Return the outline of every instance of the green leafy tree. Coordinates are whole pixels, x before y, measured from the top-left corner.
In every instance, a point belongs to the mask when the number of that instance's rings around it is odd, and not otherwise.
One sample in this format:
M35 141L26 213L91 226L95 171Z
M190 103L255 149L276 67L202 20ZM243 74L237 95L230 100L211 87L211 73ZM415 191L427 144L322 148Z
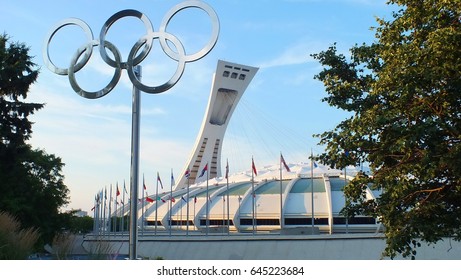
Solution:
M70 222L70 231L77 234L85 234L89 233L93 230L94 220L92 217L86 216L82 217L72 216Z
M59 209L68 203L68 190L63 181L62 169L63 165L60 158L49 154L42 150L32 148L27 142L31 137L32 129L32 122L27 118L43 107L43 104L25 102L31 84L35 82L38 76L38 70L28 54L29 49L23 44L10 42L6 35L0 35L0 195L0 210L7 212L18 218L22 226L37 228L41 235L41 242L50 242L55 232L63 227Z
M349 202L346 207L347 213L372 215L380 219L385 227L387 245L383 255L393 258L399 255L414 258L422 241L432 245L446 236L460 241L461 233L461 12L461 1L421 0L392 0L387 3L398 7L391 20L378 19L378 26L375 30L375 43L352 46L350 58L338 53L335 44L325 51L312 55L325 67L315 78L323 82L329 95L322 100L333 106L351 113L349 117L342 121L332 130L318 135L321 145L325 145L326 151L315 158L320 161L337 168L369 162L372 176L361 172L344 189ZM366 200L364 190L369 184L383 193L374 201Z

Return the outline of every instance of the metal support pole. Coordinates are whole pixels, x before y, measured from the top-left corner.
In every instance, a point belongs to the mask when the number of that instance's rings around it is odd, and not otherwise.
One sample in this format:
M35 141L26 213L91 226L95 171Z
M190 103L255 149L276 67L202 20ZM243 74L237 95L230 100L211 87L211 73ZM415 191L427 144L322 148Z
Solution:
M137 220L138 213L137 209L138 195L139 167L139 150L140 116L140 90L133 86L132 111L132 128L131 151L131 184L130 189L131 193L130 196L131 200L130 207L130 221L129 244L129 259L133 260L137 259L137 245L138 229ZM135 66L135 73L139 80L141 77L141 66Z

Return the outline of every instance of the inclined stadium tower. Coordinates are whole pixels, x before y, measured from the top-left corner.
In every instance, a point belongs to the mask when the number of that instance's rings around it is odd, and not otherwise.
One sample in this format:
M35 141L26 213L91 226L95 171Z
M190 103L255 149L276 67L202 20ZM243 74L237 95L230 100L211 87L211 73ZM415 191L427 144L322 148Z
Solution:
M375 233L381 230L381 224L371 217L359 216L347 219L340 212L346 203L342 189L349 178L342 170L333 170L315 163L286 164L281 154L279 164L259 170L251 170L235 174L227 174L226 163L221 161L221 153L225 132L234 111L240 99L257 72L258 68L237 64L220 60L215 72L206 112L202 125L191 154L173 190L157 189L156 193L142 199L138 204L138 226L144 231L164 234L171 231L192 233L227 232L271 232L300 234L308 232L313 233ZM119 208L113 216L120 217L129 215L129 206ZM374 199L378 195L367 188L367 198ZM353 170L347 174L354 175Z

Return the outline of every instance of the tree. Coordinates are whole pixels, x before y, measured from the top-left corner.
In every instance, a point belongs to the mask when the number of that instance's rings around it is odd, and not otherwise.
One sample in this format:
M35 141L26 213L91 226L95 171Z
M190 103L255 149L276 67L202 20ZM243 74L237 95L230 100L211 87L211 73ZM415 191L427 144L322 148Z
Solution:
M63 182L64 178L62 171L63 164L60 158L39 149L34 149L26 142L31 138L32 128L32 122L27 118L45 105L25 102L31 84L35 82L38 76L38 70L28 54L29 49L23 44L9 42L9 38L5 35L0 35L0 194L0 209L18 218L22 226L37 228L41 235L41 242L50 242L55 232L62 228L62 220L59 212L60 208L68 203L68 190Z
M379 25L375 30L376 41L371 44L354 45L351 49L350 60L338 53L335 44L325 51L313 55L325 68L314 77L323 82L329 95L322 100L332 106L350 112L350 117L341 122L332 130L315 136L320 138L319 144L325 145L326 151L315 158L320 161L333 167L340 168L365 162L370 164L371 174L360 173L344 188L348 201L344 211L353 215L361 213L377 217L385 226L386 248L382 255L393 258L398 255L414 258L422 241L432 245L446 236L459 241L461 237L461 17L461 1L421 0L391 0L387 4L396 4L400 9L393 13L392 20L377 19ZM364 190L369 184L383 193L374 201L366 200Z

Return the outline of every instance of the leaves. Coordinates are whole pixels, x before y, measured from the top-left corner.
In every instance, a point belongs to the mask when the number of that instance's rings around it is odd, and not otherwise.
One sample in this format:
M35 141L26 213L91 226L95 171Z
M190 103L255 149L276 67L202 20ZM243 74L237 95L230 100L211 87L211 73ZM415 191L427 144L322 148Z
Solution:
M461 222L461 152L461 1L398 0L389 2L403 7L394 14L392 22L378 19L379 27L375 29L378 41L370 45L353 46L350 59L337 52L335 44L326 51L313 55L325 68L315 78L323 82L328 96L322 100L333 106L351 112L353 116L339 123L334 129L315 136L320 138L319 144L326 146L326 152L318 156L317 160L337 168L369 162L373 176L368 178L361 173L344 189L348 199L354 203L348 205L347 212L356 214L367 213L379 218L385 226L387 245L384 254L394 258L398 253L405 257L414 257L420 240L433 244L445 236L453 236L455 240L460 240ZM382 194L374 203L365 199L364 186L371 183L372 188L381 190Z
M59 157L47 154L42 150L32 148L26 141L30 139L32 132L32 123L28 118L44 106L41 104L24 102L31 84L36 80L38 73L28 53L29 49L24 44L10 43L8 36L4 35L0 37L0 186L0 211L5 211L14 215L18 218L23 226L39 228L41 234L42 242L51 242L53 234L62 228L59 209L68 203L68 195L69 191L65 185L62 170L64 165Z

